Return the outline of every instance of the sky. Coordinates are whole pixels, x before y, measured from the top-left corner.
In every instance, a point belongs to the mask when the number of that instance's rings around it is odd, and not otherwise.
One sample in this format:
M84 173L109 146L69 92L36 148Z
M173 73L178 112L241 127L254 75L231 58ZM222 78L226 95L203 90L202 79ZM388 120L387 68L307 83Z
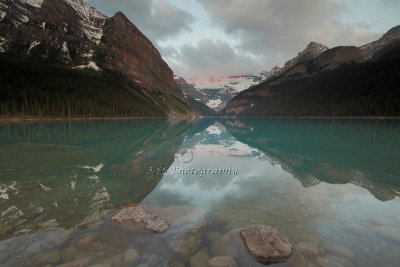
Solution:
M312 41L322 43L330 48L341 45L352 45L359 46L378 39L391 28L400 24L400 0L112 0L86 0L89 4L108 16L112 16L118 11L122 11L152 42L173 71L187 80L233 75L250 74L262 70L270 70L274 65L283 66L286 61L294 57Z

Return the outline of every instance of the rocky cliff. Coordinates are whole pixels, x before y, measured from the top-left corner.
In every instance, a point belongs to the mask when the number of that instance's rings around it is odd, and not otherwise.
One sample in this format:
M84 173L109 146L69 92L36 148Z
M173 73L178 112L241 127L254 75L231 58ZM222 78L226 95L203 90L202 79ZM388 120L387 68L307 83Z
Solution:
M122 74L133 84L140 89L140 93L159 106L167 106L170 114L186 114L191 112L182 92L173 79L173 73L151 42L120 12L109 18L96 10L81 0L0 0L0 52L4 52L17 58L36 57L65 64L73 68L91 68L97 70L109 70Z

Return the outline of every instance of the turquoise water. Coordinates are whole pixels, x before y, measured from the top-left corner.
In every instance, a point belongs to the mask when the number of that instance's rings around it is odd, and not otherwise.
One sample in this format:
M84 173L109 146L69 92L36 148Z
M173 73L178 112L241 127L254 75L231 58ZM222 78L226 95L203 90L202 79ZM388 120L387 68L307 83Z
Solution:
M291 240L295 247L293 256L281 266L400 266L400 120L258 119L224 120L209 120L174 122L155 120L110 120L0 123L0 266L52 266L75 261L75 266L88 266L101 263L105 266L135 265L148 266L205 266L208 257L227 255L236 260L239 266L262 266L249 257L239 240L235 239L235 230L250 224L266 224L276 228ZM148 206L172 219L185 218L186 222L177 228L177 234L125 233L110 222L109 217L121 207L137 203ZM124 256L130 248L138 252L133 263L126 263Z

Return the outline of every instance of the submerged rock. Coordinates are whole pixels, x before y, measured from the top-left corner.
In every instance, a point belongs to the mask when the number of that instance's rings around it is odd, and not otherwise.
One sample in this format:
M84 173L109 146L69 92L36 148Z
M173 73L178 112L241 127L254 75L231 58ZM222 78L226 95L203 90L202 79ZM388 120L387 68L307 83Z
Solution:
M237 263L231 258L226 256L218 256L220 257L215 257L210 259L207 266L210 267L238 267Z
M269 264L285 262L293 253L293 246L289 240L278 231L270 226L260 225L256 225L254 226L247 226L240 231L240 236L250 254L254 259L263 264Z
M210 257L207 252L201 251L200 251L195 254L195 255L190 258L190 267L200 267L207 266L208 260L209 262Z
M400 243L400 229L398 228L387 226L375 226L374 228L377 233L382 237L385 239L388 239L395 242Z
M139 260L140 257L138 253L135 249L128 249L125 253L123 257L123 265L126 266L135 266L135 265Z
M142 206L133 205L121 209L110 218L110 221L117 225L121 230L128 232L143 232L149 230L158 233L163 233L168 229L169 225L167 220L158 218L159 214L155 213L148 209L144 209Z
M163 217L167 218L171 225L169 229L161 236L165 239L167 244L175 251L181 254L186 258L196 252L199 247L201 240L202 228L206 225L205 212L201 209L196 207L190 206L172 206L167 208L162 211Z
M297 248L302 255L308 257L308 258L312 258L317 257L319 253L319 249L318 245L312 243L306 242L302 242L297 245Z

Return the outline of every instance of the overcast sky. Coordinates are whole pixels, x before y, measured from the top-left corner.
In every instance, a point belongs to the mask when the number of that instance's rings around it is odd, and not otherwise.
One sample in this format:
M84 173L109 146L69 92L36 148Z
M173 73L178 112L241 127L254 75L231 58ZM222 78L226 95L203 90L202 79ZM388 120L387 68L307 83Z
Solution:
M275 65L281 66L306 47L310 41L320 42L330 48L339 45L361 45L377 39L390 28L400 24L400 0L112 0L88 0L88 3L107 15L112 17L116 11L122 11L153 43L175 73L187 79L216 77L224 75L247 74L270 69Z

